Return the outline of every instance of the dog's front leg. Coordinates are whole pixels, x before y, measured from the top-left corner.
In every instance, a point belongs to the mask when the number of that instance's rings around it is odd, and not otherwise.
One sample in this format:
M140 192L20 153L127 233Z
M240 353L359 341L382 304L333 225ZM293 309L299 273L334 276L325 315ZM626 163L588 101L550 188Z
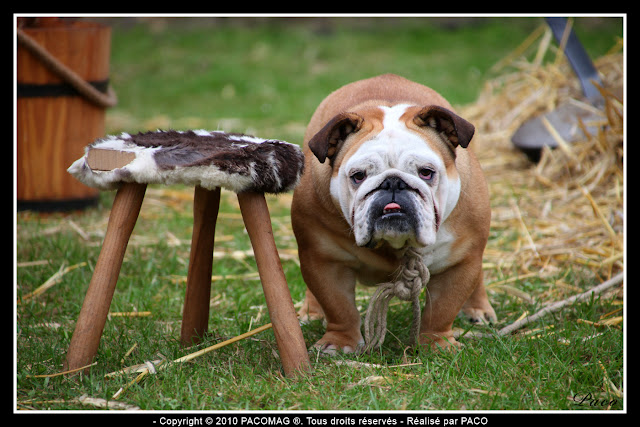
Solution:
M346 353L355 352L364 342L360 331L361 317L356 307L355 300L355 291L356 279L353 270L338 262L327 262L319 261L317 257L310 257L301 263L302 275L308 287L306 299L300 312L301 316L305 315L309 318L317 318L323 313L326 321L326 331L324 335L313 347L325 353L333 354L340 350ZM301 254L301 261L305 255Z
M426 288L426 301L424 310L422 315L419 339L420 344L436 347L448 348L461 346L454 338L452 327L455 319L463 306L475 289L483 285L482 262L482 257L469 257L463 261L439 274L432 276Z

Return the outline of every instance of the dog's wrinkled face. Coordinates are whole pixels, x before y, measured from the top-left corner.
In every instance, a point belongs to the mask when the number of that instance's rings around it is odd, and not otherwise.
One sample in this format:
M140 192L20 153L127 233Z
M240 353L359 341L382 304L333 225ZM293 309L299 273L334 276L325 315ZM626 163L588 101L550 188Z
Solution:
M456 171L447 170L440 152L425 140L425 136L407 128L407 117L402 117L409 106L399 105L392 107L380 107L384 113L381 130L360 144L352 155L345 157L332 176L330 192L334 200L340 207L345 218L352 228L357 245L375 248L385 242L394 248L399 249L405 246L422 247L433 245L440 226L456 205L460 190L460 182ZM442 138L440 133L434 131L429 134L432 139Z

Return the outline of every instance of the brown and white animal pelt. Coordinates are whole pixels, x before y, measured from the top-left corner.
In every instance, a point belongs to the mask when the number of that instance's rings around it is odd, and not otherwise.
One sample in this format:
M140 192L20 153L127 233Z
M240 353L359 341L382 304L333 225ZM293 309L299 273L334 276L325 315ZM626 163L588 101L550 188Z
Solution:
M67 171L87 185L105 190L116 189L123 182L134 182L152 184L176 184L197 185L210 190L220 186L235 192L252 191L270 193L279 193L292 190L297 184L304 168L304 156L298 146L284 141L264 139L246 135L204 130L176 131L172 130L141 133L135 135L123 134L119 136L110 136L97 140L85 148L85 155L70 166ZM115 150L133 159L125 165L111 170L94 170L89 166L88 157L91 150Z

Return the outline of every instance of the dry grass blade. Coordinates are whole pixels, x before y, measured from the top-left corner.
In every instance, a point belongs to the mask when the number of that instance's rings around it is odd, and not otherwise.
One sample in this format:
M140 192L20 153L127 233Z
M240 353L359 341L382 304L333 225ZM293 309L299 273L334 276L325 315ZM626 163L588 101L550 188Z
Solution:
M386 365L374 364L349 360L332 360L333 363L337 365L344 365L355 368L368 368L373 369L388 368L386 369L395 368L413 366L422 365L422 362L408 363L401 364L397 365Z
M40 295L45 292L52 287L60 282L63 276L69 272L86 265L86 262L82 262L65 268L63 264L58 271L53 275L42 285L33 291L34 292L29 293L18 300L18 305Z
M152 312L148 311L143 311L139 312L136 311L132 312L109 312L108 316L111 317L147 317L152 315Z
M615 317L600 321L596 321L596 322L583 319L577 319L578 323L584 323L592 325L598 327L605 327L614 326L618 325L623 322L624 318L622 316L618 316L616 317Z
M609 391L610 394L615 394L619 399L623 397L622 389L621 391L610 379L606 369L600 360L597 360L598 364L600 368L603 372L603 388Z
M37 261L32 261L20 262L16 263L16 267L20 268L24 267L28 267L44 265L47 265L51 262L48 260L35 260Z
M120 402L109 401L102 398L98 398L90 397L87 395L81 395L77 400L84 405L88 405L93 406L100 408L112 409L123 410L139 410L140 408L134 405L127 404Z
M594 213L601 222L603 226L611 238L612 242L617 243L617 238L616 233L611 226L604 216L601 209L599 208L598 204L591 195L588 190L581 186L580 185L580 189L585 196L589 201L593 209Z
M124 360L137 348L138 344L139 343L134 343L134 344L124 355L121 360L121 363L124 363Z
M535 255L539 258L540 256L536 248L536 246L530 233L523 219L519 208L516 202L512 198L510 201L511 205L515 212L518 220L520 224L520 227L528 242L531 248Z
M50 378L82 371L90 367L97 365L97 362L96 362L91 363L91 364L70 370L56 373L54 374L30 375L26 376L28 377L35 378Z

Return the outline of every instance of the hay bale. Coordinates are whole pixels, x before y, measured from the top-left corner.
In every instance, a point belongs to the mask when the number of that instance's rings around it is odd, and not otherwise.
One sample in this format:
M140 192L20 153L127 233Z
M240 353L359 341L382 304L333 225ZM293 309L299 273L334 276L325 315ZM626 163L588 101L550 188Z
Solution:
M460 109L462 115L473 123L477 130L474 146L489 182L493 210L492 227L493 233L486 251L485 260L488 287L510 274L557 277L570 269L581 270L599 280L607 279L624 269L623 246L624 197L623 70L622 40L606 55L593 61L603 80L601 92L605 100L599 131L571 143L560 143L556 150L544 149L539 164L533 164L511 144L511 137L524 121L552 110L562 103L570 102L583 103L580 85L564 55L550 43L551 33L541 27L511 55L496 66L495 70L502 73L487 82L477 101ZM548 291L560 297L566 292L575 292L573 285L557 278ZM556 59L544 64L542 58L555 49ZM528 61L523 55L535 49L535 57Z

